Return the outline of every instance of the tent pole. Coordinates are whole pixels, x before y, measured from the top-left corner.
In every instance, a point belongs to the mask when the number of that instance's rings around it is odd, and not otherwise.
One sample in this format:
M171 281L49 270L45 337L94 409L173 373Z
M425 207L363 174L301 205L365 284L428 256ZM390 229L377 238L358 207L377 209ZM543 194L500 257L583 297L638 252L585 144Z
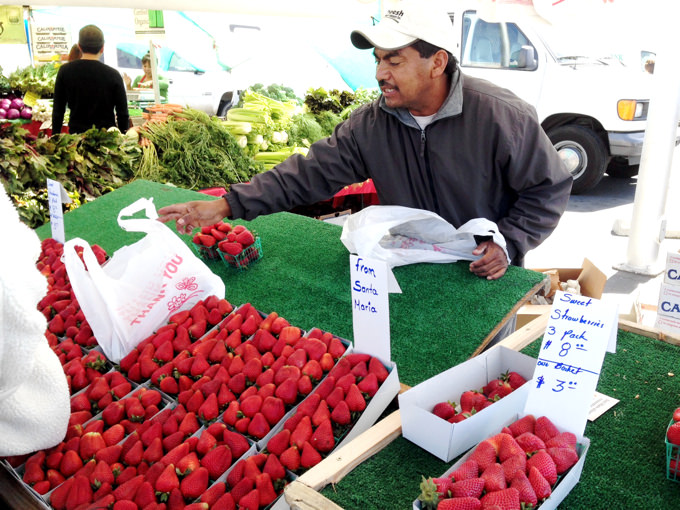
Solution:
M654 83L650 103L633 208L626 262L614 268L643 275L658 275L663 269L666 260L659 261L659 252L661 244L665 237L666 224L665 211L667 191L670 179L678 123L680 103L680 67L676 65L673 50L677 41L666 40L662 45L656 59L653 79Z

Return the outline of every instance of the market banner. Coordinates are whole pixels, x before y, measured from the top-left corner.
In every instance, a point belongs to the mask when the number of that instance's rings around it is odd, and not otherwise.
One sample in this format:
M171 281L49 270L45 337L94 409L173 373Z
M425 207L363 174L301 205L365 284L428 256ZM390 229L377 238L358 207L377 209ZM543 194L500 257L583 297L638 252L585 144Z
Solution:
M14 6L0 6L0 44L26 44L27 40L23 17L23 8L19 5Z

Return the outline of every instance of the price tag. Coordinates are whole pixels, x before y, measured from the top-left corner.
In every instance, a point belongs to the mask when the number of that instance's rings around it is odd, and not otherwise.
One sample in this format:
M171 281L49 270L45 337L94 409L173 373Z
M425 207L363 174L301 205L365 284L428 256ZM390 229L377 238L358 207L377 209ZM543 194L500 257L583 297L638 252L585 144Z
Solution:
M539 354L533 380L534 387L530 390L525 409L525 414L543 415L560 424L561 428L582 437L590 410L590 406L598 381L605 351L615 347L618 324L618 308L615 304L605 303L594 298L557 291Z
M25 93L23 98L24 104L32 108L36 105L37 102L40 98L40 96L34 92L29 90Z
M390 345L388 275L391 271L385 262L373 259L369 259L350 254L351 296L353 320L354 346L359 352L371 354L385 362L391 361Z
M60 182L51 179L47 179L48 200L49 206L51 230L52 238L61 243L65 243L65 239L63 219L63 203L71 203L71 200Z

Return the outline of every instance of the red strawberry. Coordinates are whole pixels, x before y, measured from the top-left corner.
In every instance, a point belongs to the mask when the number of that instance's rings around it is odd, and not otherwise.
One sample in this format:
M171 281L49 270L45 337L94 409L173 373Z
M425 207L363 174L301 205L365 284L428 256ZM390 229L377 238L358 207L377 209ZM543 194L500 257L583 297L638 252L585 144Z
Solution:
M666 437L668 442L676 445L680 445L680 421L675 423L671 424L667 430Z
M179 476L185 476L192 472L200 466L200 462L196 453L197 452L190 452L179 459L176 464L175 470Z
M225 240L218 243L218 248L223 252L227 254L232 256L236 256L240 255L243 250L243 246L241 244L234 241Z
M480 478L484 479L485 483L484 487L486 492L492 492L501 490L506 488L507 484L504 471L501 465L497 463L494 463L489 466L481 473Z
M247 439L243 435L225 428L223 432L223 437L222 441L231 449L233 459L237 459L241 457L250 447Z
M673 421L677 422L680 421L680 407L679 407L675 409L672 416Z
M440 500L437 507L437 510L477 510L481 509L481 502L478 498L470 497L459 497L455 498L448 498Z
M279 457L281 464L289 470L294 472L299 469L301 460L299 451L296 446L291 446L285 450Z
M113 491L113 495L115 496L116 500L129 500L133 501L137 491L144 482L144 475L139 474L133 477L121 484Z
M258 510L260 507L260 500L259 493L257 489L253 489L238 500L238 508L241 510Z
M272 479L269 474L265 473L255 476L255 487L258 493L259 499L259 504L258 508L266 507L274 501L278 497L273 484Z
M228 446L224 445L218 445L201 459L200 464L207 469L210 479L215 480L227 470L231 466L232 460L232 453Z
M542 501L547 498L551 495L551 485L536 467L532 466L529 469L528 479L536 495L538 501Z
M346 401L342 399L335 407L331 413L331 418L336 424L341 425L348 425L351 421L351 415L349 407Z
M261 412L257 412L252 418L248 425L247 430L248 434L253 437L260 439L264 438L269 432L271 428L269 423Z
M267 451L275 455L281 455L290 445L290 440L291 432L288 428L284 428L269 439L266 446Z
M200 419L204 422L210 422L216 419L219 414L219 408L216 393L211 393L200 406L198 410L198 415Z
M498 491L486 493L481 499L482 508L489 508L495 505L502 510L516 509L520 509L519 492L514 488L508 488Z
M503 377L508 383L511 387L514 390L526 383L526 379L520 374L514 371L506 372Z
M332 425L330 419L327 419L321 423L314 432L309 440L312 446L322 453L329 452L334 448L335 442Z
M501 463L507 459L516 455L520 454L524 456L525 452L523 450L513 437L508 434L503 433L499 434L500 438L500 442L498 450L498 457Z
M517 420L508 426L512 434L516 438L526 432L534 433L536 419L533 414L528 414Z
M83 465L82 460L76 451L72 450L68 450L64 452L64 453L60 462L59 471L67 478L77 472Z
M538 470L545 478L551 486L555 484L557 480L557 469L555 461L552 458L545 450L539 450L539 451L530 456L527 461L527 470L535 466Z
M545 444L547 448L554 447L564 447L574 449L577 443L577 437L573 433L565 431L560 433L546 441Z
M456 482L472 478L477 478L479 474L479 468L476 460L472 459L468 459L459 466L455 471L450 474L450 478L455 482Z
M253 235L249 230L245 230L237 235L236 238L236 242L242 244L244 248L251 245L256 241Z
M452 497L469 497L480 498L484 489L485 481L483 478L470 478L468 479L452 483L449 490Z
M512 480L517 472L525 473L526 469L526 454L523 452L521 452L508 458L501 463L505 475L506 481Z
M199 497L208 487L209 481L209 472L204 466L199 467L184 478L180 483L180 491L186 500L192 500Z
M307 441L306 441L302 447L302 451L300 455L300 463L301 467L306 468L310 468L321 462L322 458L319 452Z
M356 384L351 384L348 389L345 396L345 402L347 403L348 407L351 412L362 412L366 407L366 402L361 392L358 388Z
M564 473L578 462L578 455L574 448L566 447L550 447L546 450L551 457L555 461L557 473L559 475Z
M559 434L559 431L549 418L542 416L536 419L534 434L535 434L545 442L546 442L553 437Z
M78 506L91 503L93 500L93 492L88 477L79 475L76 475L72 486L68 494L68 499L66 505L67 510L74 509Z
M478 444L470 455L469 460L475 460L481 473L488 467L496 462L497 452L496 454L496 449L492 443L488 439L482 441Z
M525 453L531 453L546 448L545 443L537 436L530 432L526 432L516 436L516 440Z
M518 490L519 494L520 504L531 505L532 508L536 506L538 501L535 490L524 472L516 473L515 477L511 480L510 487Z
M274 454L266 456L268 457L262 469L262 472L269 474L272 480L276 481L280 479L284 479L286 476L286 472L284 467L281 463L278 456Z

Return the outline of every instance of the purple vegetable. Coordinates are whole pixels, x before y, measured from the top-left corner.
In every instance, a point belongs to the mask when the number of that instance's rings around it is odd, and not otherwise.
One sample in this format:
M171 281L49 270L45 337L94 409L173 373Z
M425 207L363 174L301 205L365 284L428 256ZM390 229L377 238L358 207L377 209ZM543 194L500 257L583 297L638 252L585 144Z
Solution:
M20 111L24 106L24 101L20 98L16 98L12 99L10 108L12 108Z
M24 106L24 107L20 112L20 114L21 118L26 119L31 119L32 117L32 110L29 106Z
M10 108L7 112L6 118L10 120L17 119L20 117L20 111L16 109L12 108Z
M6 111L7 110L11 107L11 100L7 98L2 98L4 99L0 99L0 108L1 108Z
M0 108L0 119L5 119L7 115L7 111L3 108Z

